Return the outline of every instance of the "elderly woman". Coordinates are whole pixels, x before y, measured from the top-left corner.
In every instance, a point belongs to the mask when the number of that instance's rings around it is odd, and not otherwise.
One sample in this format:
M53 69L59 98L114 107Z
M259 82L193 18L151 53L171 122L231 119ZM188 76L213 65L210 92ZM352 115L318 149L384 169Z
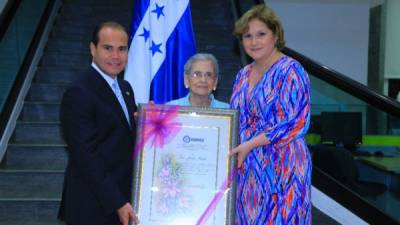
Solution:
M310 108L310 85L308 75L300 63L285 55L280 51L284 46L284 33L281 23L275 13L265 5L259 5L250 9L236 22L234 32L242 41L245 51L254 61L240 70L237 75L234 85L231 100L231 108L239 110L239 145L232 150L231 154L238 154L238 166L236 214L236 224L244 225L251 224L294 224L298 225L311 224L311 159L304 136L309 126Z
M218 63L216 59L212 54L202 53L197 53L187 60L184 66L184 79L185 87L189 89L189 94L182 98L168 102L167 105L195 106L201 107L224 108L229 108L229 104L216 100L213 95L211 91L215 91L217 86L218 80L218 71L219 73Z

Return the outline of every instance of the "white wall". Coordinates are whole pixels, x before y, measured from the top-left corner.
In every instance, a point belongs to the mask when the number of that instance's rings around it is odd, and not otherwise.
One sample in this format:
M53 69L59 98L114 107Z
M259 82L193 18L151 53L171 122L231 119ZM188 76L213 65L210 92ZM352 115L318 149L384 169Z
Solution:
M291 48L313 59L366 85L367 81L368 57L369 21L369 13L370 1L360 0L336 0L332 1L320 0L264 0L279 16L283 24L285 31L286 45Z
M0 0L0 14L1 14L4 8L4 7L6 4L8 0Z
M387 0L384 6L385 16L384 20L385 24L384 50L384 78L393 78L400 79L400 23L399 25L400 17L400 0Z
M380 73L383 74L384 86L384 94L389 95L389 79L393 79L397 80L400 79L400 27L399 23L400 19L400 14L398 13L400 9L400 0L385 0L383 6L382 15L383 13L382 22L382 30L381 41L382 39L381 47L380 62L381 68Z

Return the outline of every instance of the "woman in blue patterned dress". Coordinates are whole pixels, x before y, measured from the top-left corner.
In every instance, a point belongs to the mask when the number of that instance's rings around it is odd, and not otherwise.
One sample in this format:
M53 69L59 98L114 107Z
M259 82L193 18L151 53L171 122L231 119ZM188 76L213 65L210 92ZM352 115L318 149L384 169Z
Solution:
M299 62L285 55L280 51L285 45L282 25L275 13L267 5L258 5L246 12L235 24L234 34L241 38L245 51L255 61L240 70L237 75L234 85L231 100L231 108L239 110L239 145L232 150L231 154L238 154L237 198L236 203L236 224L240 225L293 224L311 224L311 159L304 136L309 126L310 108L310 85L308 75Z

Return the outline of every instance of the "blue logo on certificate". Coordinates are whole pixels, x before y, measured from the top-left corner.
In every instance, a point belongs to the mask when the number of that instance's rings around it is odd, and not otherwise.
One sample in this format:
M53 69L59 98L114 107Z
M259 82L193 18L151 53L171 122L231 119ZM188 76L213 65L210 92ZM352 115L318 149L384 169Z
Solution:
M194 138L187 135L186 134L183 138L183 142L187 143L194 142L204 142L204 139L202 138Z

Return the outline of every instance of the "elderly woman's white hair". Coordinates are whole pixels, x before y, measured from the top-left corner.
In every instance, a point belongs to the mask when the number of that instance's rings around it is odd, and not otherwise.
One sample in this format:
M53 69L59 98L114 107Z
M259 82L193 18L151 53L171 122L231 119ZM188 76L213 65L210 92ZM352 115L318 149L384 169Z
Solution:
M218 77L219 73L219 69L218 62L214 55L207 53L197 53L188 59L184 66L184 72L185 76L189 76L191 68L193 64L194 63L198 61L209 61L213 63L214 67L214 71L216 76Z

